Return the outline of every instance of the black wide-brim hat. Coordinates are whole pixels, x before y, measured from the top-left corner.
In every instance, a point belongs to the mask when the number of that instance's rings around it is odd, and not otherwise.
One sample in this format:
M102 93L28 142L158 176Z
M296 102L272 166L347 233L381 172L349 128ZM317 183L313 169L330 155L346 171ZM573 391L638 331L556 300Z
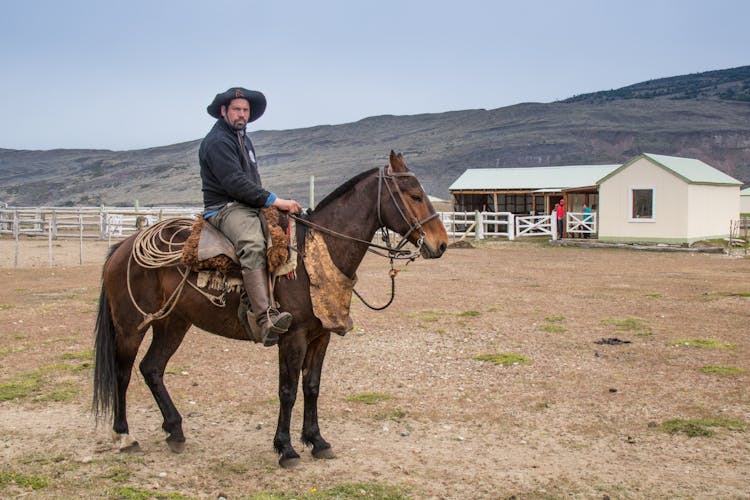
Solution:
M253 122L259 118L264 114L266 108L267 102L264 94L258 91L250 90L240 87L232 87L226 91L216 95L213 101L207 108L207 112L214 118L221 118L221 106L229 104L233 99L240 98L246 99L250 105L250 111L249 122Z

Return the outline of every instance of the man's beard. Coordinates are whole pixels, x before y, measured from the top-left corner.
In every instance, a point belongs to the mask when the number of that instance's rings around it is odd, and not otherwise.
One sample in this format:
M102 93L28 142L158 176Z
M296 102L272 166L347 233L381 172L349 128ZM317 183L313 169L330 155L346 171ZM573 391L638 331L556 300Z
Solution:
M241 119L238 119L231 123L231 126L236 130L244 130L247 124L247 122Z

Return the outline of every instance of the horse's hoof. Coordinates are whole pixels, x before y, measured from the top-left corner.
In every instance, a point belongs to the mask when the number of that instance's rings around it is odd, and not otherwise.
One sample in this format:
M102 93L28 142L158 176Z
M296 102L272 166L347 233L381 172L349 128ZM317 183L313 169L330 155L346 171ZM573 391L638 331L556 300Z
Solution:
M141 451L138 441L133 438L128 434L121 434L113 433L112 437L115 444L119 452L124 453L128 453L137 452Z
M138 442L134 440L130 443L126 445L119 445L118 449L120 453L134 453L142 451Z
M183 452L185 448L185 441L179 441L167 440L167 444L168 444L170 450L174 453L179 454Z
M312 454L314 458L319 459L335 459L336 456L331 447L319 450L313 449Z
M299 457L287 458L282 457L279 461L279 464L282 468L287 469L292 469L297 467L300 463L300 459Z

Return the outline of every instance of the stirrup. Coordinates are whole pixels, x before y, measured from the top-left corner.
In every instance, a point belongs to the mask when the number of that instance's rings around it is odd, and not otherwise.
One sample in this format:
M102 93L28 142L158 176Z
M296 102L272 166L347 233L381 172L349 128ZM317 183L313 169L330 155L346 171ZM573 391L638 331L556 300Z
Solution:
M270 331L278 334L285 333L289 328L293 320L293 316L288 312L281 312L274 308L269 308L266 313L267 324ZM271 320L273 316L275 316L275 320Z

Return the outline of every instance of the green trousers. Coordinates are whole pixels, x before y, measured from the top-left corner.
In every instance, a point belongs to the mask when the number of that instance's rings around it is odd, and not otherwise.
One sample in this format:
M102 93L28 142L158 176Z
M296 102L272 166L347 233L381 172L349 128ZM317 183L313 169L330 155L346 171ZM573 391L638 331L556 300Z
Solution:
M216 214L210 217L208 221L228 238L234 246L242 269L252 270L263 269L267 268L266 245L260 208L256 209L239 203L235 202L227 205Z

